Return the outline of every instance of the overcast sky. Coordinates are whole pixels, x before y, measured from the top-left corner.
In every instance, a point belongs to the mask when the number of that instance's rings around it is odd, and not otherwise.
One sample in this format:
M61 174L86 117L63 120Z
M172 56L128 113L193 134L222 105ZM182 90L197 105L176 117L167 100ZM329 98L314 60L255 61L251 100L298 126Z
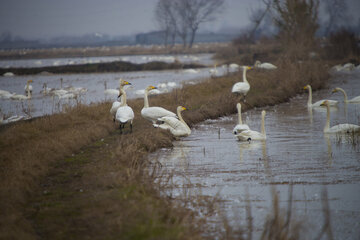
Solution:
M69 35L81 35L89 33L102 33L115 36L137 34L135 33L146 32L158 29L154 19L154 9L155 5L158 0L0 0L1 5L0 10L0 34L5 31L9 31L14 35L33 39ZM250 10L258 7L260 1L256 0L226 0L224 11L216 21L206 25L202 25L200 30L208 30L217 31L223 28L240 28L249 24L248 19ZM355 16L359 17L360 9L360 0L347 0L352 3L350 9L356 13ZM351 19L357 22L357 19Z

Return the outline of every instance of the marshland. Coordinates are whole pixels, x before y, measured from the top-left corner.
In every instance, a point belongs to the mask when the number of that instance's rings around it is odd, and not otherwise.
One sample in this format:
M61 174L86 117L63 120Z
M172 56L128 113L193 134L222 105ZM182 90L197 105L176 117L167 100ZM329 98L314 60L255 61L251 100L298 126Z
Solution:
M319 38L314 35L317 25L298 25L304 27L303 31L293 33L281 26L281 15L275 21L280 31L270 37L254 37L248 32L227 43L202 43L169 45L40 49L23 49L1 52L0 73L0 89L10 92L0 97L0 104L3 123L0 127L0 239L275 239L355 239L359 238L360 136L357 131L347 130L342 134L324 133L328 113L331 127L338 124L360 124L360 104L350 100L360 94L360 79L358 38L349 30L334 31L326 38ZM161 127L168 123L166 117L159 118L155 124L143 117L144 89L150 85L158 88L149 92L148 100L150 107L161 107L176 113L178 106L184 106L181 116L192 133L179 137ZM109 111L119 94L107 95L104 91L111 90L126 92L127 104L135 112L131 131L128 122L122 130ZM239 140L246 131L233 131L239 121L237 103L241 103L241 121L259 133L262 127L261 112L265 111L264 120L265 140L256 140L253 134L244 141ZM279 1L269 1L272 13L288 10L288 16L297 16L302 12L291 12L288 5L279 5ZM232 92L233 85L246 79L251 87L245 95ZM308 105L310 93L307 85L311 85L311 103L324 99L337 100L337 106L327 108L324 100L319 107ZM316 1L301 1L291 0L283 2L299 4L316 15ZM258 60L274 64L276 69L263 69L254 63ZM119 91L119 79L131 83ZM74 97L64 98L57 90L65 90ZM13 93L24 94L26 99L16 101ZM344 94L334 88L343 88L350 102L345 102ZM20 116L20 120L11 122L11 116ZM312 16L310 23L317 22L316 16ZM157 1L157 8L166 1Z

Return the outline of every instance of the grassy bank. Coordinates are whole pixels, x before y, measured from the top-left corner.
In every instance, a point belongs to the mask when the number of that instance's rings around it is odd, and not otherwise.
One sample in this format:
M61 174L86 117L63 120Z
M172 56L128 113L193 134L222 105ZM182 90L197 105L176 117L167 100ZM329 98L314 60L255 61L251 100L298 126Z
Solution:
M128 100L135 113L134 130L132 134L120 135L109 115L110 103L104 103L91 106L79 106L66 113L46 117L27 122L20 122L0 130L1 137L0 142L0 170L0 210L3 214L0 223L0 233L3 238L81 239L85 238L166 239L200 239L205 230L204 225L192 212L182 208L179 204L161 195L160 190L163 186L154 181L158 176L149 174L145 167L150 164L147 160L147 154L162 147L171 147L174 139L168 132L152 128L150 123L141 118L140 111L143 106L143 99ZM295 63L283 59L276 62L278 69L274 71L264 71L254 70L248 71L248 80L252 86L242 111L257 107L266 106L288 101L290 97L302 92L304 85L311 84L314 90L324 87L329 76L323 62L314 60ZM179 104L189 109L183 113L184 119L190 126L207 119L236 113L236 104L240 99L230 92L232 85L241 80L242 72L233 75L219 78L208 79L195 85L188 85L171 93L150 97L150 105L161 106L174 111Z

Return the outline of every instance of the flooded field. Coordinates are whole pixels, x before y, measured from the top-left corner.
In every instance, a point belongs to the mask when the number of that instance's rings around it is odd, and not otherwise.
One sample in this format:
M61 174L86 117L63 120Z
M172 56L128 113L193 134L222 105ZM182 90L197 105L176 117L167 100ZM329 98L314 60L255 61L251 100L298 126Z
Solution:
M0 89L19 94L25 94L24 88L26 84L27 80L33 80L32 85L33 91L31 100L16 100L0 97L0 105L1 113L7 116L20 115L35 117L58 112L62 110L64 106L68 105L73 106L78 103L88 104L107 100L112 101L116 100L116 95L107 95L104 93L105 87L108 89L115 89L119 87L119 79L122 78L132 83L132 87L128 89L128 98L144 97L142 91L149 85L158 86L160 93L168 92L175 88L181 87L185 83L192 84L199 80L210 77L209 68L203 68L201 69L171 70L159 71L124 72L118 73L73 74L53 75L48 75L14 76L0 76ZM44 95L43 91L44 83L48 88L57 89L85 89L75 98L62 98L56 95ZM226 68L218 68L219 74L225 74ZM206 55L208 59L201 62L203 63L210 61L210 56ZM189 58L197 58L199 55L195 55Z
M153 154L150 158L160 160L164 171L173 174L173 181L177 187L167 194L180 197L185 189L191 194L200 194L213 197L218 195L224 203L222 209L232 225L247 227L246 217L247 193L250 201L254 227L253 236L259 240L266 217L273 210L271 188L279 193L280 207L286 209L289 203L288 193L291 184L293 185L292 220L304 222L308 237L314 238L319 234L325 222L321 197L323 189L327 189L332 231L335 239L360 239L360 137L325 136L323 132L326 118L326 109L318 108L308 111L307 106L308 93L304 90L304 94L294 97L290 102L271 107L250 110L242 114L243 120L254 130L260 131L260 116L262 109L266 110L265 125L267 137L266 142L238 142L231 131L237 122L237 115L229 116L214 120L208 120L194 127L190 136L176 142L174 149L163 149ZM313 102L325 98L339 100L339 106L331 110L331 125L342 123L360 124L360 104L344 104L342 93L331 94L332 87L340 87L346 90L349 98L360 95L360 71L348 73L336 73L329 88L313 93ZM214 222L220 219L215 217Z
M104 63L118 61L124 61L139 64L155 61L160 61L170 63L174 62L176 59L183 63L195 63L207 65L212 64L213 60L212 59L213 54L198 54L194 55L184 54L178 54L174 55L138 55L116 56L96 57L62 58L37 59L15 60L0 60L0 68L8 68L13 67L18 68L22 67L29 68L34 67L57 66L70 65L83 64L100 63Z

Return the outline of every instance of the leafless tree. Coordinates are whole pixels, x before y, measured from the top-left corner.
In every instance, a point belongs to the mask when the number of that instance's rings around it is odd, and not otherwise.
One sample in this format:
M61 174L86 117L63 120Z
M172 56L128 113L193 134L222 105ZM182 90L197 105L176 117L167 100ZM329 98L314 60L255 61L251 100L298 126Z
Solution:
M281 40L285 41L285 44L292 44L292 45L308 47L313 45L315 38L315 33L318 28L318 14L319 0L273 0L274 20L279 29L279 36Z
M200 23L209 22L215 20L217 15L221 12L221 8L224 4L225 0L178 0L183 3L181 4L186 10L186 18L185 22L186 22L189 28L190 32L190 37L189 48L191 48L193 44L195 37L197 31L198 31Z
M327 35L333 31L337 26L339 22L343 22L347 20L347 4L345 0L324 0L325 8L328 15L328 20L325 32L325 35Z
M250 17L249 16L251 23L252 21L253 25L250 31L249 35L249 39L252 41L254 40L256 32L263 20L267 13L269 13L271 7L272 1L270 0L262 0L262 1L265 5L265 9L257 9L256 11L252 11Z
M172 41L171 44L173 46L175 42L176 32L176 21L174 11L173 1L169 0L159 0L159 1L156 6L155 11L155 18L161 29L164 33L164 43L167 47L169 38L170 36Z

